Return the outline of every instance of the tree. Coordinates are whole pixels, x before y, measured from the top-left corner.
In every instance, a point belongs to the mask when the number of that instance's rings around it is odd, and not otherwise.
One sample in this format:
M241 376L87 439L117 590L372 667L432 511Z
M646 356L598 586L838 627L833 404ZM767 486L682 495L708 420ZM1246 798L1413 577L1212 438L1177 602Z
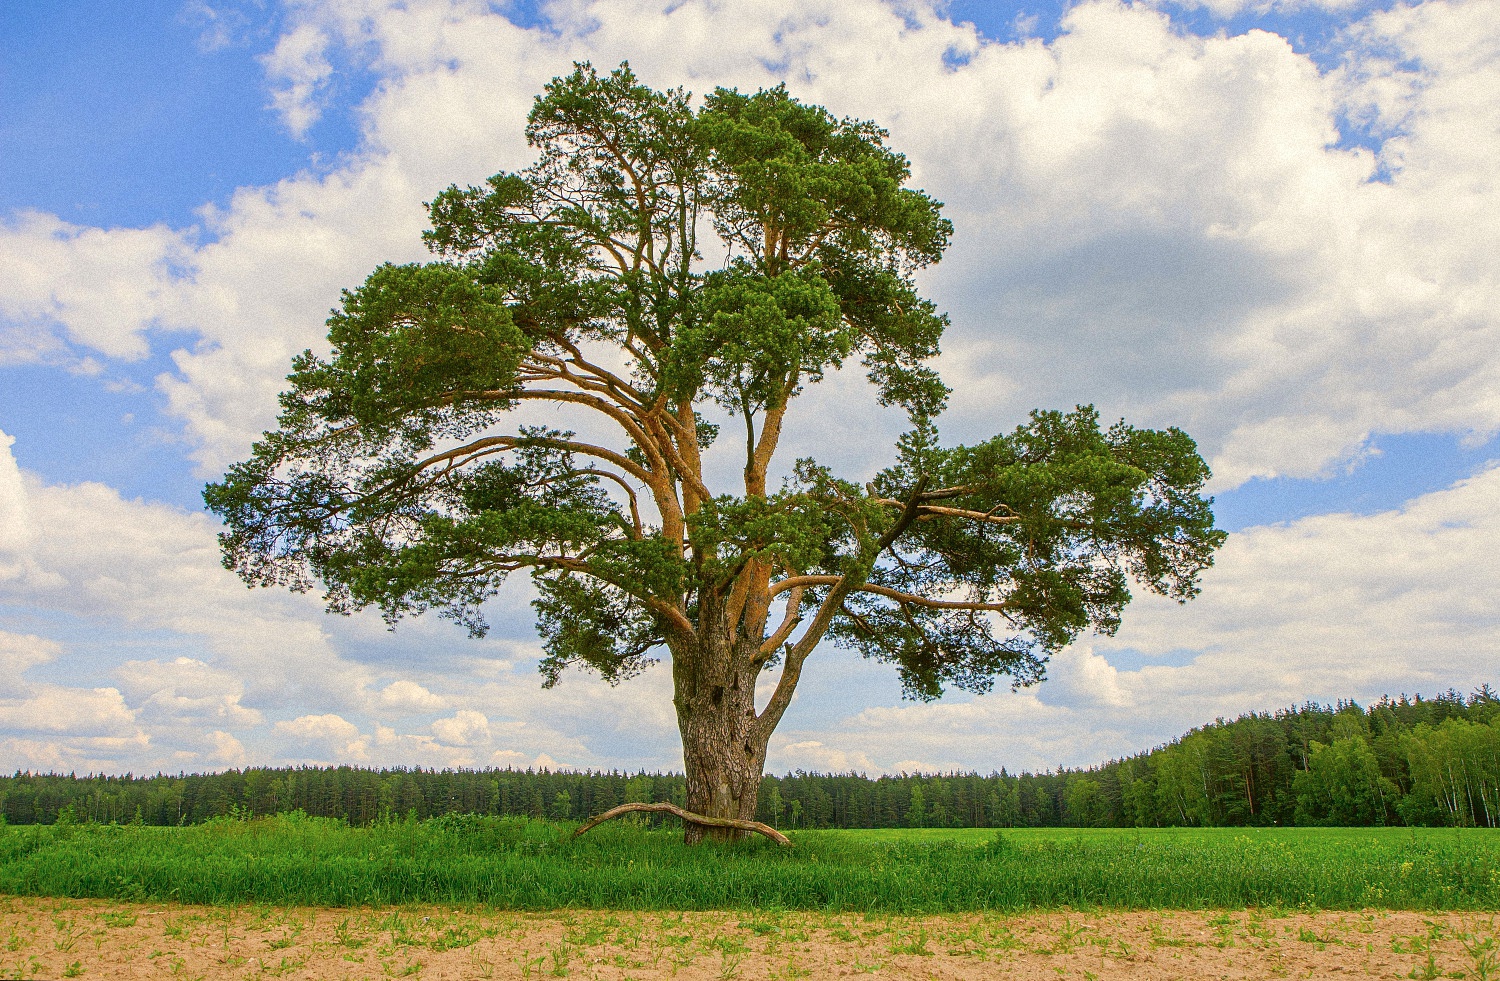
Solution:
M1311 745L1309 769L1295 772L1292 788L1296 797L1295 820L1298 825L1318 825L1348 826L1386 824L1386 816L1397 796L1397 787L1380 773L1378 761L1362 735L1339 735L1329 744L1314 741Z
M1046 658L1086 628L1113 632L1134 580L1146 589L1186 601L1222 539L1201 489L1209 472L1186 433L1100 425L1094 409L1038 412L1016 430L971 446L942 446L934 424L949 393L930 364L947 321L915 288L914 272L940 259L952 230L935 200L906 185L910 168L879 127L799 102L782 87L747 94L718 88L695 107L684 90L652 91L624 66L604 77L584 63L538 96L525 129L537 162L473 188L450 187L430 203L432 263L379 267L329 318L331 355L296 358L278 426L204 495L224 523L224 562L251 584L323 589L331 612L377 607L392 621L433 608L482 635L482 607L512 572L531 574L548 687L573 665L618 683L669 656L691 811L714 817L752 818L769 738L786 711L806 661L825 637L897 667L907 695L932 700L948 686L983 692L1001 675L1022 686L1041 679ZM857 357L880 405L903 409L910 421L888 468L862 484L810 459L774 462L798 394ZM705 455L726 425L738 432L723 455L743 459L732 493L715 484ZM517 422L518 411L540 404L575 413L586 432ZM766 703L755 704L756 678L781 667Z
M910 788L910 801L906 817L906 822L909 827L918 828L928 826L928 813L926 808L924 791L919 781L913 781Z

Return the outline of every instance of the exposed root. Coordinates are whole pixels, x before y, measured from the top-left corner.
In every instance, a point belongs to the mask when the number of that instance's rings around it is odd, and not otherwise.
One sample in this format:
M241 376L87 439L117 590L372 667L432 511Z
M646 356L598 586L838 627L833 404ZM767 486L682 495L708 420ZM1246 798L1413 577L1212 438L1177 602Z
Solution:
M770 826L760 822L729 818L710 817L691 812L668 802L653 803L627 803L612 808L597 816L575 831L573 838L580 836L603 822L634 812L661 812L670 813L689 823L711 827L729 828L759 833L784 847L791 847L792 843L785 835Z

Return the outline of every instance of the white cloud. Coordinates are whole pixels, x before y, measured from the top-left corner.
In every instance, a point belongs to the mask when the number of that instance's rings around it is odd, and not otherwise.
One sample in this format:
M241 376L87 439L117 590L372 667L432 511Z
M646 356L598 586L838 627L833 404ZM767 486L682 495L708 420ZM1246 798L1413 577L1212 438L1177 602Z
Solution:
M1109 646L1133 648L1155 657L1183 648L1205 652L1190 666L1177 669L1145 669L1132 702L1138 706L1168 683L1187 691L1198 689L1232 694L1241 704L1252 698L1285 700L1445 688L1456 679L1486 680L1500 662L1500 586L1489 573L1491 547L1500 537L1500 469L1489 469L1444 491L1424 495L1400 509L1372 515L1327 514L1232 535L1205 581L1203 595L1185 608L1147 601Z
M24 694L29 687L23 676L29 669L55 660L61 652L61 645L51 640L33 635L22 635L0 631L0 698L13 697Z
M1424 121L1399 148L1404 168L1391 185L1368 182L1375 160L1368 152L1332 149L1344 77L1322 75L1284 41L1264 32L1207 40L1181 35L1163 15L1102 3L1079 5L1056 43L980 44L971 32L919 14L920 30L879 4L812 7L791 18L778 4L644 6L616 3L557 5L561 39L547 44L495 17L445 18L430 4L412 12L330 4L318 28L368 50L394 83L367 105L369 156L350 166L350 176L403 171L428 188L518 163L519 118L542 79L581 55L605 64L627 54L650 80L767 84L774 63L810 98L888 123L925 183L947 200L961 231L947 265L931 277L938 298L956 312L946 369L961 384L954 419L965 431L1030 406L1090 399L1155 424L1185 421L1215 457L1226 486L1253 474L1310 474L1357 451L1369 431L1423 428L1494 429L1499 418L1488 366L1448 339L1494 329L1495 277L1463 259L1494 245L1493 196L1473 189L1487 152L1494 52L1471 41L1446 47L1428 38L1483 37L1481 4L1426 4L1421 16L1393 14L1371 21L1354 65L1379 63L1375 48L1411 51L1429 65L1420 88L1400 90ZM179 408L203 436L221 414L212 403L194 407L174 388ZM1424 154L1452 144L1470 148L1419 174L1412 167ZM974 53L958 72L942 69L942 54L954 46ZM1441 199L1457 220L1435 225L1424 218ZM468 85L495 95L490 109L460 96ZM1409 367L1398 387L1385 386L1393 360ZM324 209L342 190L324 181L317 196ZM701 48L680 41L697 36L733 39ZM343 222L338 208L318 212L325 228ZM1358 95L1367 104L1384 90L1365 85ZM1445 99L1443 85L1470 97Z
M380 691L377 701L378 708L399 712L412 713L439 710L447 707L448 701L430 691L421 685L406 679L402 679L393 682Z
M832 748L819 740L805 740L792 742L779 742L775 751L775 763L771 769L799 770L824 773L878 773L883 769L863 751ZM913 766L911 770L930 770L936 768L929 766Z
M72 737L127 736L137 733L134 713L126 706L120 692L113 688L78 689L46 684L28 685L23 697L0 700L0 730L24 734L49 733Z
M0 263L7 271L5 286L0 288L0 364L37 360L52 348L46 325L59 324L70 341L114 359L132 360L144 356L150 347L145 333L155 326L172 325L180 278L191 264L191 246L186 236L158 225L145 229L104 229L75 226L50 215L26 210L10 220L0 219Z
M1073 6L1056 41L986 42L922 8L818 0L805 4L558 0L549 6L555 31L525 30L470 4L340 1L289 7L288 30L265 65L287 127L304 134L321 112L332 65L347 59L379 82L357 113L364 141L333 169L241 191L191 229L93 229L26 212L0 223L0 362L55 361L88 372L180 344L158 386L207 472L238 458L269 424L292 355L321 344L327 308L379 262L421 259L422 204L440 188L528 162L521 127L532 96L579 57L606 68L626 57L652 85L756 87L785 79L798 96L882 123L959 227L948 260L924 276L925 289L954 316L942 368L957 390L949 424L970 440L1012 425L1026 408L1089 401L1148 425L1181 424L1201 440L1225 488L1254 475L1315 475L1357 457L1371 433L1432 430L1486 433L1500 429L1500 208L1490 175L1500 146L1500 39L1490 3L1433 1L1371 14L1349 27L1347 67L1327 73L1270 32L1195 38L1159 10L1099 1ZM539 694L525 645L490 642L455 658L446 626L403 627L396 641L432 654L430 669L407 679L379 663L370 620L329 621L315 598L245 589L221 567L209 519L91 484L57 487L21 473L0 433L0 603L122 632L182 639L188 656L85 666L120 686L69 690L26 682L9 708L14 759L76 761L266 758L307 719L333 719L318 752L394 762L533 760L678 765L667 670L615 690L581 677ZM874 709L830 730L787 731L776 758L818 768L1077 763L1169 736L1218 713L1483 675L1494 654L1493 594L1481 577L1494 478L1488 475L1385 516L1329 516L1235 536L1192 607L1140 603L1117 640L1098 639L1061 655L1042 690L936 705ZM862 384L851 376L801 407L827 423L789 441L787 454L832 452L850 474L869 469L898 420L853 406ZM52 757L27 730L70 699L99 713L110 734L60 741ZM72 645L16 632L0 656L80 663ZM1386 140L1378 152L1338 147L1340 116L1368 123ZM453 711L422 732L379 724L409 714ZM970 58L956 70L943 64L950 49ZM1219 14L1255 4L1212 0ZM800 699L788 726L816 707Z
M242 742L232 734L221 730L216 730L208 733L212 748L204 755L211 761L221 767L243 767L248 761L248 756Z
M460 710L453 717L436 720L432 725L432 731L437 740L444 745L466 747L490 743L492 738L488 718L482 713L471 710Z
M54 758L51 754L38 755L30 745L43 736L58 743L57 759L79 760L88 752L114 745L144 746L149 737L137 724L136 714L126 703L119 689L70 687L26 677L32 669L55 662L66 655L65 647L50 639L0 630L0 739L19 736L20 758L28 761Z
M177 231L83 230L34 214L0 232L0 247L24 272L0 294L0 312L14 320L58 320L73 340L112 357L139 356L154 324L192 330L201 341L174 353L177 370L158 381L208 471L239 457L269 421L292 354L321 344L325 310L380 261L420 258L421 203L449 181L468 182L528 160L520 129L532 95L577 57L608 66L625 57L653 84L763 86L787 77L798 95L887 125L924 185L945 201L959 231L946 262L925 277L933 296L954 314L943 368L957 389L950 426L969 439L1008 425L1030 407L1088 401L1151 425L1180 424L1197 436L1227 488L1253 475L1314 475L1355 456L1371 432L1500 429L1498 276L1481 258L1500 249L1500 213L1486 175L1500 143L1497 38L1488 4L1432 2L1373 15L1350 29L1348 68L1327 75L1273 33L1203 38L1184 33L1163 12L1100 1L1073 7L1056 41L987 42L918 6L901 13L881 3L685 3L573 1L549 6L556 34L524 29L464 5L343 2L299 6L267 69L288 101L289 125L308 125L333 47L383 80L360 109L364 144L329 175L301 174L266 189L242 189L222 212L205 212L202 245ZM1380 153L1335 147L1341 113L1377 119L1397 132ZM867 450L845 452L851 470L871 467L884 444L878 436ZM956 70L943 64L950 49L971 56ZM1370 181L1379 164L1394 169L1389 182ZM808 448L793 433L788 456Z
M36 772L87 774L121 772L117 762L122 758L149 750L149 739L143 733L128 737L89 737L76 739L8 737L0 739L0 755L7 761L7 765Z
M307 760L326 765L338 763L363 762L367 760L368 739L363 738L358 727L335 713L304 715L288 721L277 722L273 729L288 740L283 758Z
M1009 71L1011 98L981 100L987 119L959 112L953 124L979 126L996 151L985 157L1000 193L986 193L981 180L946 192L967 247L955 246L954 264L933 277L954 299L955 330L948 345L957 417L979 434L999 410L1087 401L1150 424L1178 423L1198 437L1226 488L1252 475L1313 475L1356 452L1369 432L1426 429L1493 429L1500 420L1488 395L1497 363L1472 345L1498 328L1496 279L1464 258L1494 248L1496 198L1472 182L1477 168L1454 160L1445 177L1469 176L1436 199L1440 175L1402 170L1391 183L1371 182L1377 159L1368 151L1335 148L1344 78L1323 75L1279 37L1263 32L1205 39L1178 34L1164 17L1107 4L1086 4L1068 14L1065 33L1046 52L992 48L958 74ZM1491 111L1481 99L1451 115L1474 126ZM1468 88L1489 71L1467 64L1450 67ZM1445 141L1414 134L1413 141L1433 148ZM1456 220L1431 222L1434 207ZM990 336L974 328L988 319Z
M301 138L321 115L319 97L333 71L326 57L329 39L312 24L302 24L281 37L273 51L263 59L267 76L273 85L272 106L281 116L284 123L294 136Z
M289 721L276 722L276 730L297 738L309 741L321 741L346 742L356 739L360 735L359 728L336 714L329 713L320 715L305 715Z
M223 766L229 759L324 761L447 766L531 761L544 752L579 763L673 765L676 754L667 672L655 670L635 685L614 689L594 679L575 677L545 693L534 670L514 671L517 658L534 664L537 645L496 639L453 654L454 627L434 619L407 622L392 636L376 616L329 617L314 597L246 587L221 566L212 521L169 506L126 500L102 484L48 485L17 469L7 441L0 449L0 490L5 537L0 540L0 568L25 572L0 579L0 614L41 613L92 640L67 642L0 628L0 670L9 669L10 685L0 685L0 740L49 725L77 765L117 771ZM44 666L53 674L107 676L116 687L68 688L33 683L22 672ZM369 722L447 709L455 714L417 731ZM381 657L424 661L425 674L391 679ZM192 654L141 659L127 653L164 643L189 649ZM114 735L129 721L131 740L86 743L100 726ZM288 736L321 736L313 755ZM493 760L476 755L476 747L502 753ZM429 685L463 694L440 696ZM43 761L28 748L25 760Z
M799 768L833 771L851 769L873 775L883 772L923 772L1017 770L1039 771L1060 765L1098 762L1120 752L1134 734L1101 713L1045 700L1052 694L1045 688L1017 693L1005 692L979 698L869 707L835 722L823 722L813 739L797 718L789 718L772 742L767 768L774 772Z
M226 711L240 712L240 697L268 704L293 692L312 693L327 705L357 704L374 676L366 669L341 658L330 643L322 622L321 605L315 598L265 590L250 591L221 564L214 523L204 516L164 505L122 499L118 492L96 482L54 487L20 473L20 494L4 475L15 463L7 448L0 451L0 486L12 524L30 529L18 549L8 554L0 544L0 568L24 568L28 573L7 583L0 605L48 610L109 624L115 630L163 631L196 639L216 655L218 672L197 661L165 666L138 663L124 669L123 678L132 686L163 680L162 672L175 673L181 683L195 685L213 677L218 684L247 686L214 694ZM173 698L170 687L162 689L162 707ZM221 670L233 671L238 680L231 681Z
M1309 11L1319 11L1331 13L1344 13L1372 6L1371 0L1148 0L1153 6L1189 10L1205 9L1215 17L1224 20L1250 13L1263 16L1270 13L1293 14Z
M171 662L151 661L129 661L116 670L115 675L126 695L135 701L143 717L158 720L158 724L175 728L186 726L201 727L210 724L230 725L239 727L260 725L265 716L259 711L239 704L244 695L244 682L234 674L189 657L180 657Z

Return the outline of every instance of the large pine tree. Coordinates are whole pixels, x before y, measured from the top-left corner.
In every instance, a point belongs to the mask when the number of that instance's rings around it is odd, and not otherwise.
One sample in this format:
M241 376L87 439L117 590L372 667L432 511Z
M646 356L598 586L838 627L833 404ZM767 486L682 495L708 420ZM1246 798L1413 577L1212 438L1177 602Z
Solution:
M1099 426L1095 411L1037 412L1021 427L973 446L942 446L934 425L949 392L930 365L947 320L914 287L914 271L939 259L952 231L934 199L906 185L910 169L874 123L837 118L776 88L748 95L719 88L695 107L685 91L652 91L623 66L605 77L583 64L538 97L526 128L537 162L476 187L447 189L430 204L432 263L378 268L329 320L332 356L296 360L278 427L204 496L225 522L224 561L251 583L323 588L335 612L377 605L390 619L435 608L482 634L482 606L514 571L533 577L547 686L569 665L584 665L616 683L669 656L692 813L744 821L753 818L769 738L787 709L806 660L826 637L896 666L910 696L935 699L949 685L984 692L1002 675L1021 685L1040 679L1046 657L1086 629L1115 630L1131 582L1185 601L1222 538L1201 489L1209 472L1186 433ZM819 426L792 411L802 390L857 357L883 405L903 408L911 422L888 467L866 483L851 481L809 458L778 469L775 454L788 425ZM588 434L517 424L513 411L539 401L595 417ZM711 486L702 456L725 426L744 471L733 489ZM757 706L756 679L779 664L779 681ZM738 832L688 824L688 840Z

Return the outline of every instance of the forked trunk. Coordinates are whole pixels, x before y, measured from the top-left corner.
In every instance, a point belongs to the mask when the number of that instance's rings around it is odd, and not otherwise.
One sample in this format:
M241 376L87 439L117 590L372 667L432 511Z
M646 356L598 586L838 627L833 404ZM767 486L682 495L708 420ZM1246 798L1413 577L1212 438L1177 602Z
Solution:
M703 816L754 820L768 740L757 734L754 702L756 669L730 643L708 645L693 657L674 657L675 702L683 745L686 780L686 809ZM687 823L684 831L686 843L693 844L703 840L737 840L748 833L734 829L711 828Z

